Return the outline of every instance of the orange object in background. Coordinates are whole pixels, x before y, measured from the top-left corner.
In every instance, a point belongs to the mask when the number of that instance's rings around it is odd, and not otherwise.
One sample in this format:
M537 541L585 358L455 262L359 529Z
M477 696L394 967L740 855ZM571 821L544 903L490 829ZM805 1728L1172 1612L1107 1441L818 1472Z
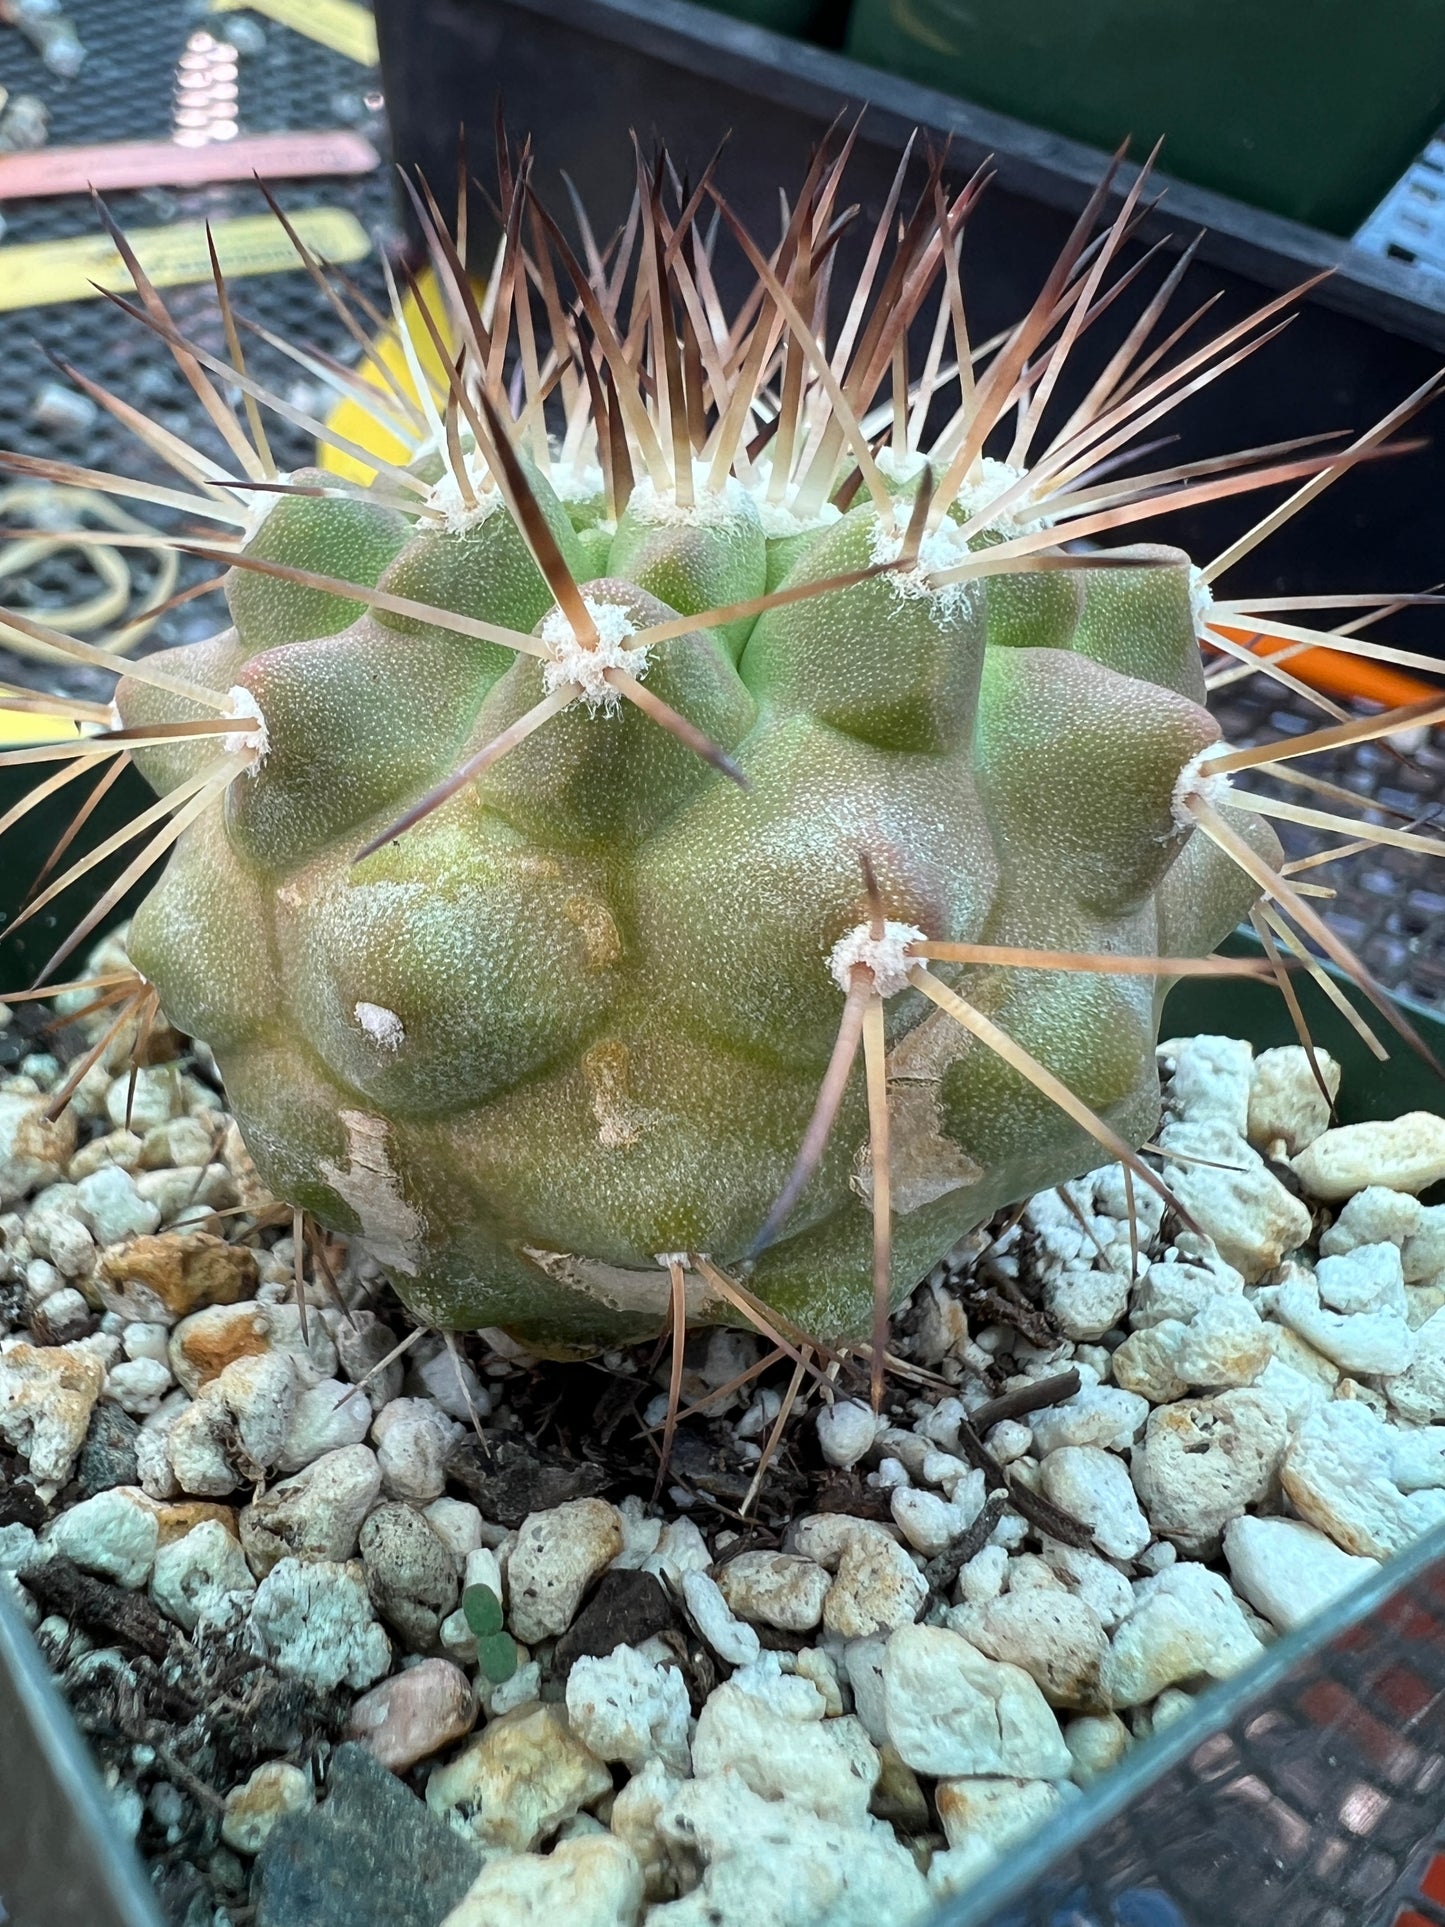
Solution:
M1297 644L1255 629L1219 624L1220 632L1266 660L1283 655L1290 674L1325 694L1377 703L1386 708L1400 707L1438 695L1441 686L1395 667L1359 656L1322 648L1299 648ZM1445 677L1445 660L1440 669Z
M1422 1897L1440 1904L1445 1902L1445 1857L1437 1853L1432 1859L1419 1884L1419 1892Z

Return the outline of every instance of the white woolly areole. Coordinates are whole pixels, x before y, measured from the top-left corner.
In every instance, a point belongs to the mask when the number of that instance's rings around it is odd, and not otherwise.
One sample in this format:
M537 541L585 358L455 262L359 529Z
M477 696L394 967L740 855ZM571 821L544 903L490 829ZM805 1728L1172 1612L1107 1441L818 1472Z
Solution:
M248 493L244 502L246 520L240 532L241 547L245 548L277 505L282 500L282 490ZM282 484L288 483L292 478L290 472L278 474L271 479Z
M1174 786L1171 802L1171 815L1176 826L1181 829L1193 829L1197 821L1188 807L1190 798L1198 798L1216 809L1227 803L1233 790L1226 775L1208 773L1208 764L1213 759L1228 753L1230 747L1223 739L1208 745L1185 764Z
M915 961L905 955L908 945L926 940L926 933L917 926L886 919L882 936L874 939L867 924L860 924L836 943L830 954L828 967L841 989L847 993L851 987L851 970L860 963L872 973L876 994L887 999L908 986L908 974Z
M920 474L928 459L921 451L907 449L899 450L890 445L878 450L875 456L875 466L886 479L904 486Z
M1206 580L1203 570L1197 565L1191 563L1189 573L1189 594L1191 615L1196 636L1201 635L1208 623L1215 601L1210 583Z
M223 736L223 751L228 754L254 753L250 766L253 773L267 757L270 748L267 726L254 693L244 686L236 685L227 692L231 717L243 723L243 728Z
M405 1041L405 1031L401 1020L395 1012L372 1002L360 1001L354 1007L354 1017L367 1036L385 1050L395 1052Z
M970 542L986 529L1008 539L1047 527L1047 518L1026 516L1021 502L991 518L986 517L990 505L1024 478L1026 470L987 456L978 458L956 494L954 506L967 522L979 515L987 518L971 537L963 536L963 526L951 512L922 537L915 566L887 577L898 596L909 598L935 598L941 616L950 617L966 606L980 584L967 580L935 587L930 579L982 554ZM908 503L899 501L892 528L877 523L870 538L870 559L876 564L895 561L903 551L908 521ZM911 468L908 453L893 460L898 479L907 480L921 468L924 459L920 454Z
M841 519L842 513L834 503L825 502L811 515L801 515L782 501L768 501L761 492L753 496L764 534L771 538L785 537L814 532L830 526Z
M935 572L945 572L971 556L967 544L957 541L958 525L946 518L938 527L926 533L920 542L917 559L911 568L895 571L883 578L900 598L931 601L940 619L948 620L968 607L981 588L979 580L962 580L935 586L931 579ZM870 560L877 565L896 561L903 551L907 519L901 516L898 525L890 529L880 522L874 524L870 534Z
M958 509L968 519L987 511L990 505L1025 478L1028 470L988 456L980 456L972 466L954 498ZM1027 497L1018 500L988 525L1002 534L1009 536L1032 532L1047 526L1047 517L1030 517L1025 513Z
M633 518L649 525L694 528L714 527L741 519L757 521L758 512L751 495L735 477L727 475L721 490L713 490L709 484L709 464L693 462L694 502L689 505L679 503L672 487L660 489L647 477L637 480L628 502L628 512Z
M916 568L891 578L899 593L906 596L940 595L945 609L951 611L967 584L947 584L940 590L932 589L927 578L934 572L942 573L982 553L970 543L986 531L1007 539L1036 532L1050 525L1048 517L1028 516L1023 500L990 517L989 507L1026 477L1026 470L987 456L977 459L958 490L949 512L921 541ZM893 529L877 526L869 549L874 562L894 561L902 551L908 522L908 503L897 503ZM963 524L977 517L983 518L968 538L963 535ZM902 479L911 479L906 457L900 467Z
M563 502L576 504L590 502L603 495L605 484L601 467L594 463L563 463L555 460L551 466L550 481L555 493Z
M486 520L501 504L500 491L490 483L490 474L484 462L473 451L463 455L463 462L475 500L475 506L468 506L456 476L449 467L433 486L426 499L426 509L441 517L446 533L461 534Z
M654 1254L655 1262L663 1269L669 1269L675 1264L685 1270L689 1269L691 1264L691 1253L685 1252L658 1253Z
M605 676L607 668L620 668L639 680L645 675L649 656L649 646L625 647L637 630L625 606L584 597L584 602L598 630L598 643L591 648L578 641L568 619L558 607L549 612L540 626L539 635L552 649L554 657L543 665L543 685L549 695L565 683L576 683L581 689L583 701L591 712L614 713L622 698Z

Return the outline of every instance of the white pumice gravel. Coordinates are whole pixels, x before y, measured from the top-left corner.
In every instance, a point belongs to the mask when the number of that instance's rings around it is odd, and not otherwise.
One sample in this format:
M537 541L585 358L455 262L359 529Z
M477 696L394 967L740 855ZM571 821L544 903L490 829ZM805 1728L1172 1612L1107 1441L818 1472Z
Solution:
M97 1493L59 1514L45 1530L43 1546L71 1559L78 1567L130 1590L143 1586L150 1577L160 1540L159 1509L141 1493L121 1486Z
M816 1427L820 1448L825 1459L831 1466L846 1467L854 1465L869 1451L879 1428L877 1418L867 1404L855 1399L838 1399L820 1408L816 1421Z
M684 1775L690 1770L689 1738L691 1722L689 1699L683 1675L677 1667L660 1665L624 1643L604 1657L582 1656L574 1662L567 1677L565 1702L572 1730L601 1760L623 1762L633 1773L655 1758L672 1772Z
M735 1615L716 1581L705 1571L691 1571L683 1576L681 1590L684 1605L698 1631L717 1658L725 1664L744 1665L756 1660L761 1650L761 1643L756 1629Z
M1378 1570L1378 1561L1348 1554L1323 1533L1299 1520L1244 1515L1233 1520L1224 1533L1224 1552L1234 1589L1281 1633L1303 1624L1322 1608Z
M1067 1777L1071 1766L1059 1721L1032 1677L1021 1668L991 1659L964 1637L938 1626L907 1625L889 1635L882 1656L883 1718L888 1740L906 1764L923 1773L940 1776L1001 1775L1027 1779Z
M363 1567L357 1562L305 1562L289 1557L278 1562L257 1589L251 1612L251 1625L260 1647L273 1659L279 1671L324 1691L332 1691L344 1682L357 1689L369 1686L388 1671L392 1657L390 1642L373 1614Z
M446 1482L445 1461L451 1445L461 1433L461 1426L427 1398L395 1398L381 1408L370 1428L385 1491L393 1498L423 1505L443 1495Z
M151 1598L166 1616L187 1630L194 1630L201 1620L228 1621L242 1611L256 1591L256 1581L247 1564L241 1544L219 1519L203 1519L180 1537L161 1547L156 1553L150 1581Z
M0 1530L0 1585L70 1667L125 1665L42 1602L46 1562L64 1560L197 1642L238 1639L298 1686L335 1696L376 1752L488 1856L448 1927L490 1927L564 1911L582 1927L914 1927L1195 1699L1364 1580L1445 1512L1445 1212L1417 1195L1445 1172L1445 1120L1334 1127L1303 1052L1202 1037L1163 1044L1165 1177L1206 1232L1165 1237L1161 1201L1136 1185L1134 1238L1119 1166L1037 1196L994 1246L980 1233L927 1281L895 1326L894 1347L934 1381L894 1381L881 1420L848 1382L792 1425L812 1465L791 1518L764 1503L743 1522L682 1475L654 1502L650 1475L582 1484L494 1516L488 1499L492 1441L527 1443L520 1397L539 1363L500 1335L423 1342L377 1372L411 1324L362 1250L332 1247L343 1304L310 1287L305 1325L293 1302L290 1219L257 1222L268 1201L217 1094L181 1061L145 1068L126 1130L123 1064L89 1073L78 1111L44 1122L45 1064L0 1079L0 1445L25 1463L40 1512ZM311 1758L274 1758L221 1787L220 1837L248 1862L283 1815L305 1815L315 1795ZM714 1399L704 1420L748 1477L780 1408L779 1373L767 1384ZM751 1337L725 1332L689 1347L685 1395L699 1406L760 1356ZM174 1826L185 1800L154 1761L114 1792L139 1828ZM510 1678L487 1678L461 1599L485 1587L517 1649ZM1057 1337L1045 1343L972 1310L970 1291L1005 1281L1043 1309ZM1053 1537L994 1492L1001 1476L1092 1529L1082 1546ZM655 1614L640 1631L598 1636L593 1605L624 1594ZM639 1413L659 1396L643 1354L616 1352L606 1371L633 1375ZM985 1473L962 1423L976 1412L996 1468ZM95 1479L103 1434L126 1441L116 1471ZM1032 1387L1074 1370L1078 1385L1030 1405Z
M588 1585L623 1549L622 1522L616 1508L601 1499L575 1500L547 1511L528 1515L506 1564L510 1628L517 1637L529 1643L564 1632L571 1623Z
M1124 1561L1137 1557L1149 1542L1152 1532L1138 1501L1126 1461L1096 1446L1065 1446L1047 1455L1040 1467L1042 1491L1049 1500L1092 1528L1094 1542L1105 1555Z
M982 1777L939 1781L934 1798L948 1845L946 1851L934 1853L928 1875L931 1893L940 1900L965 1890L995 1863L1003 1851L1037 1829L1064 1803L1065 1789L1050 1782Z
M742 1619L792 1633L805 1633L819 1626L831 1581L828 1572L814 1561L781 1552L744 1552L724 1563L717 1583L725 1601Z
M769 1800L790 1799L824 1819L862 1824L881 1768L880 1755L857 1717L826 1718L824 1698L810 1687L806 1705L791 1696L749 1690L736 1677L715 1689L699 1714L692 1746L693 1772L700 1779L735 1773L751 1790Z

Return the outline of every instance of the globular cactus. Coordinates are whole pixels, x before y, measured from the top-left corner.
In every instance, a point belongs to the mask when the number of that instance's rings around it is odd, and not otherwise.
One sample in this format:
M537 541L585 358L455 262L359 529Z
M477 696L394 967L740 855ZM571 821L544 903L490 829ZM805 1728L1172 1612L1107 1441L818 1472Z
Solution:
M421 306L442 373L398 383L376 363L350 384L416 451L360 486L322 470L276 476L263 437L228 431L237 465L192 470L187 505L229 533L198 548L226 564L230 627L134 665L117 692L123 747L154 785L166 870L131 927L130 958L172 1022L211 1046L255 1162L276 1196L365 1241L420 1318L441 1329L501 1328L544 1348L592 1346L701 1322L750 1323L784 1343L869 1344L877 1374L886 1312L968 1231L1013 1201L1118 1156L1132 1159L1157 1122L1157 1015L1168 980L1208 954L1266 890L1286 931L1334 942L1278 872L1274 835L1230 782L1205 697L1200 637L1225 650L1244 618L1177 549L1069 547L1147 514L1298 477L1330 478L1363 452L1255 451L1251 460L1120 476L1117 452L1226 361L1264 340L1280 302L1201 349L1151 355L1174 277L1066 409L1059 380L1110 301L1143 178L1091 246L1108 183L1094 196L1033 310L985 353L969 342L957 253L977 182L949 196L935 166L909 219L883 207L860 286L830 315L841 164L820 154L771 253L745 234L709 186L678 209L646 175L620 250L579 263L521 175L502 179L509 225L481 306L432 203L417 198L443 298ZM697 216L711 196L756 279L752 294L725 312ZM267 401L240 363L181 342L151 289L143 305L208 401L227 378Z

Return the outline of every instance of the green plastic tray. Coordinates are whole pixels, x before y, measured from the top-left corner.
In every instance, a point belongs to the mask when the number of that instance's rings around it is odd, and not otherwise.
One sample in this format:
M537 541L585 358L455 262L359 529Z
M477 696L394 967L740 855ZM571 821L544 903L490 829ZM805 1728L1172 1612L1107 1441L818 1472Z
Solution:
M715 11L799 39L825 37L834 42L842 38L842 22L838 0L704 0ZM831 25L836 31L826 32Z
M1445 115L1445 6L1434 0L1209 0L924 0L855 0L846 48L857 60L1110 150L1128 137L1137 156L1165 136L1164 167L1173 175L1338 234L1351 234L1415 157Z
M1398 1115L1415 1109L1445 1113L1445 1077L1384 1021L1363 996L1331 968L1331 973L1389 1051L1389 1058L1381 1063L1324 993L1304 973L1296 973L1295 988L1313 1039L1342 1065L1342 1080L1338 1105L1338 1122L1349 1123ZM1166 1000L1160 1034L1163 1038L1204 1033L1247 1038L1257 1050L1298 1042L1285 1001L1272 983L1233 979L1189 979L1177 984ZM1394 1001L1436 1058L1445 1066L1445 1017L1412 1000L1396 997ZM1253 933L1241 930L1221 948L1231 955L1262 955Z

